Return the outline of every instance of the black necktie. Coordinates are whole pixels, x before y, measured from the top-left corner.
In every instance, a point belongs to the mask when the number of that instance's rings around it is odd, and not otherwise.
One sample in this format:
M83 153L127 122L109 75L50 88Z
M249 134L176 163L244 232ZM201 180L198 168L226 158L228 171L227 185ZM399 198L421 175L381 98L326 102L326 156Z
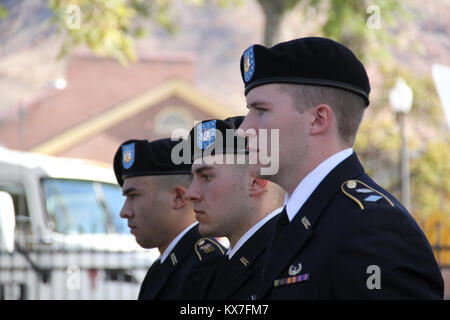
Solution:
M284 207L282 212L281 212L279 216L275 227L275 231L274 240L277 240L282 232L289 223L290 222L288 217L286 207Z
M207 287L205 294L205 298L211 300L211 299L215 300L220 298L217 297L222 297L223 293L223 287L233 279L228 278L233 275L228 272L228 266L230 262L227 254L224 254L217 263L215 268L212 272L214 273L212 280Z
M286 206L285 206L282 211L279 215L276 222L274 234L272 240L268 245L268 250L265 259L264 264L264 268L263 273L264 273L270 263L271 259L272 258L277 247L278 242L281 234L290 222L287 213Z
M229 256L226 254L225 254L220 258L218 263L218 267L216 270L216 278L221 276L222 272L224 272L227 268L227 266L230 262Z

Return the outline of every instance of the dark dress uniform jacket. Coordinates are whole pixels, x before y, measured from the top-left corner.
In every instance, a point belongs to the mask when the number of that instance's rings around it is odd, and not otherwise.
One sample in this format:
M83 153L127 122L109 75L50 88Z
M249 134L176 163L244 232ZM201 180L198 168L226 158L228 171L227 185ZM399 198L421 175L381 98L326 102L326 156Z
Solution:
M141 287L138 300L159 300L200 299L202 290L206 277L210 270L224 254L225 248L212 239L202 238L198 230L198 225L196 225L181 238L165 261L161 264L159 259L155 261L148 271Z
M253 297L256 297L256 289L261 279L266 249L273 232L274 225L279 215L275 215L256 231L235 253L230 260L227 254L223 256L210 273L204 289L204 298L211 300L249 300Z
M279 236L273 240L266 259L264 275L257 292L257 299L441 299L443 295L443 280L431 248L426 238L414 220L401 204L366 175L355 152L331 171L319 185ZM287 214L285 210L279 216Z

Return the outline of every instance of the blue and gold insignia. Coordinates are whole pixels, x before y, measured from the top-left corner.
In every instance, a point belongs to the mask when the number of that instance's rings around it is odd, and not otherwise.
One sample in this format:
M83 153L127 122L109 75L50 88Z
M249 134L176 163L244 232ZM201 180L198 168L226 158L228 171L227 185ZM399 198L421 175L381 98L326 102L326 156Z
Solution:
M122 164L124 169L129 169L133 165L135 157L135 143L129 143L131 144L124 145L120 148L122 148Z
M210 146L215 141L216 135L216 120L212 120L210 121L209 121L197 124L197 146L203 150Z
M244 74L244 78L245 82L246 82L250 81L254 73L255 69L255 62L254 49L252 44L243 54Z
M344 194L355 202L363 211L365 208L365 204L370 203L378 203L382 198L385 203L387 203L393 207L395 206L390 199L385 195L379 191L358 180L348 180L341 185L341 189Z
M220 244L213 240L208 238L200 238L196 243L194 247L196 253L200 261L202 260L204 256L217 250L219 250L223 256L224 252Z
M311 274L308 273L297 276L274 280L274 287L276 287L293 284L302 282L310 280L310 275Z

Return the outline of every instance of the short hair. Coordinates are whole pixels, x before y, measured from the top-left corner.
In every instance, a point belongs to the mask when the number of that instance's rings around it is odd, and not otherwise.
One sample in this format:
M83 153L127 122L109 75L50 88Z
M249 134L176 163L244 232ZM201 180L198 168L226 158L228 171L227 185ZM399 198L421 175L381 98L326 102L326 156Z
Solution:
M357 131L362 120L366 104L362 97L354 93L344 90L332 87L307 85L289 84L278 84L281 90L291 95L294 105L301 113L309 109L322 103L329 105L332 109L335 115L340 137L345 144L352 146L355 141Z
M182 174L178 175L166 175L152 176L155 177L158 184L161 188L169 189L173 188L178 185L182 186L188 189L191 183L193 178L192 174Z

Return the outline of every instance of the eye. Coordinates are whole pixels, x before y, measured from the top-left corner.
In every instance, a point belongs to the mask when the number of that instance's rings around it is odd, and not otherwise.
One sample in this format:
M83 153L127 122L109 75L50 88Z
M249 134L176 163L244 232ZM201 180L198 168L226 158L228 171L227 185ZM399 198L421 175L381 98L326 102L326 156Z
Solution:
M127 194L127 199L134 200L137 196L137 194Z
M211 175L203 174L201 177L204 182L208 182L210 181L212 177Z
M262 115L263 113L267 111L268 110L263 108L257 107L255 108L254 108L256 112L258 115Z

